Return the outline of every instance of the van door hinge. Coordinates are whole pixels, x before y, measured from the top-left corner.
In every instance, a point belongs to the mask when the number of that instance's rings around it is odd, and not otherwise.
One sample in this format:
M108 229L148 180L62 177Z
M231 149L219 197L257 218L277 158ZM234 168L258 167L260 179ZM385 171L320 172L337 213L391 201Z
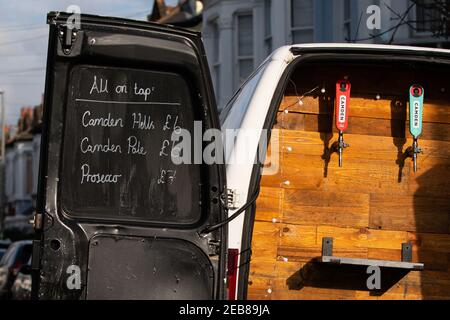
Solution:
M240 199L239 194L236 189L226 189L226 191L222 196L222 202L225 207L230 210L234 210L239 208L239 203Z
M77 37L78 33L78 31L74 28L70 28L66 25L60 25L58 29L58 35L60 39L62 47L64 54L68 55L71 53L73 45Z

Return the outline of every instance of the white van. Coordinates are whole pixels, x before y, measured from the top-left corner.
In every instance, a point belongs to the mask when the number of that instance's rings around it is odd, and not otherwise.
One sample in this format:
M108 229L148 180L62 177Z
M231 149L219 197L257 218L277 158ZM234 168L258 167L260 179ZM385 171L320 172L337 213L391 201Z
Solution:
M406 282L392 281L384 293L394 295L413 283L417 289L405 298L427 298L431 293L422 292L421 281L436 282L434 295L448 296L446 265L438 260L450 252L448 227L449 171L449 51L393 46L321 44L288 46L276 50L248 79L219 116L200 34L167 26L121 19L82 15L79 28L69 25L70 14L53 12L48 15L50 30L37 208L33 254L33 297L43 299L245 299L368 298L366 279L360 274L348 281L336 265L365 266L372 265L408 273ZM220 130L225 142L224 162L176 165L171 159L182 156L172 142L183 130L195 137L210 129ZM414 175L406 149L412 144L407 135L407 103L410 86L417 84L426 89L423 134L419 142L426 156L418 156L418 173ZM348 129L337 137L333 128L335 87L344 80L348 95ZM194 150L192 155L202 155L207 143ZM343 157L343 168L337 165L336 150ZM414 272L424 272L422 279ZM332 268L323 271L321 265Z

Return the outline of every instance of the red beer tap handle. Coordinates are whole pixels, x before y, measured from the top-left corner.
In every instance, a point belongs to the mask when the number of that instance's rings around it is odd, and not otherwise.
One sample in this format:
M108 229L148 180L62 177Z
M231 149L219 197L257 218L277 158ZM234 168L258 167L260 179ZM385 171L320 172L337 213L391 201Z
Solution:
M347 80L339 80L336 84L336 91L335 114L335 123L336 127L339 132L339 139L337 143L337 149L339 156L339 167L343 167L343 155L344 149L349 146L344 142L344 133L348 127L349 108L351 89L351 83Z
M338 131L344 133L348 127L349 107L351 91L351 83L347 80L338 80L336 86L336 93L335 116L335 121L336 127Z

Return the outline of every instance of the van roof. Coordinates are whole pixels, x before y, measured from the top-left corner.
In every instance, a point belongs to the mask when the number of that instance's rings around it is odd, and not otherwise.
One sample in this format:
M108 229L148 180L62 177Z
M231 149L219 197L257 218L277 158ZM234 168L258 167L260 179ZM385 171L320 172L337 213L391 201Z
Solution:
M315 49L319 49L323 48L330 49L356 49L371 50L378 51L376 50L409 51L423 52L438 53L442 53L450 55L450 50L446 49L441 49L425 47L404 46L396 45L370 44L364 44L342 43L313 43L309 44L299 44L290 46L291 48L306 49L314 48Z
M410 55L417 55L450 58L450 50L424 47L405 46L393 45L369 44L332 43L311 43L307 44L300 44L283 46L275 50L268 59L271 60L285 60L294 53L294 54L298 54L314 52L328 52L332 51L339 52L356 52L379 53L396 53Z

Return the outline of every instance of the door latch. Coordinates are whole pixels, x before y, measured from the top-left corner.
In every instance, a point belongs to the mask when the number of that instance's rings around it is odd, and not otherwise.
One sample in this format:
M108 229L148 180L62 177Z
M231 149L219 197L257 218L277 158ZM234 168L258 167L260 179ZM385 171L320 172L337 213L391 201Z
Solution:
M239 208L239 204L240 200L239 194L236 189L226 189L226 191L222 196L222 203L227 209L231 210L235 210Z
M66 25L61 25L63 26L59 26L58 33L59 39L60 37L61 44L64 54L68 55L71 53L73 45L77 37L78 31L74 28L70 28Z

